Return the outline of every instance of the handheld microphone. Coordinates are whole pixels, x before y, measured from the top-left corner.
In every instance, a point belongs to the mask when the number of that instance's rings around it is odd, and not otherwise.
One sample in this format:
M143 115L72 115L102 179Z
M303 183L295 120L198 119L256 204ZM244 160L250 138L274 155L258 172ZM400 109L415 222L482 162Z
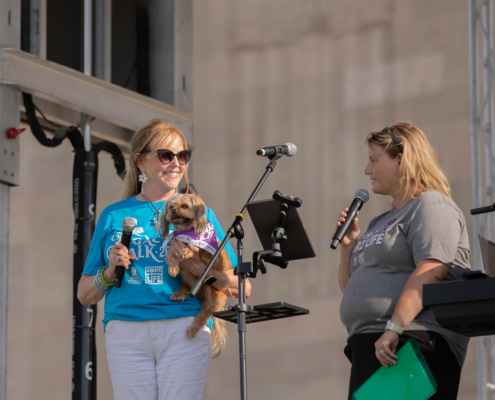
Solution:
M137 224L137 219L130 217L126 217L122 222L122 228L123 228L121 240L120 242L129 249L133 230ZM120 288L121 286L125 270L124 266L117 266L114 281L114 287Z
M369 197L368 193L365 189L361 189L355 192L355 197L349 208L345 221L338 227L332 239L331 248L336 249L341 242L343 238L346 234L351 225L358 214L363 204L368 201Z
M256 154L260 156L271 157L277 155L277 154L282 155L286 155L289 157L291 157L296 154L297 150L297 148L293 143L289 142L288 142L284 145L282 145L265 147L259 150L257 150Z

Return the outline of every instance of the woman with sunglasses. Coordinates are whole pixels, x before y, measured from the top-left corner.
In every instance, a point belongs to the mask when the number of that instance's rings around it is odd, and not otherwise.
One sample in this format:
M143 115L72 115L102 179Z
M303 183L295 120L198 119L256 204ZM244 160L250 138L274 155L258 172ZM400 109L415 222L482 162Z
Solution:
M201 302L196 298L189 298L179 303L171 301L170 296L181 286L180 277L172 278L168 273L164 258L169 244L159 236L160 213L165 209L166 202L177 194L179 183L183 177L188 185L187 168L191 153L181 132L171 124L156 120L138 130L131 140L130 166L126 175L124 200L109 206L100 215L78 290L78 297L83 305L95 304L106 295L104 325L107 355L115 399L171 400L181 399L202 400L211 354L210 328L206 325L193 340L186 336L186 330L200 310ZM237 277L230 273L215 273L216 281L213 286L232 297L237 297ZM133 217L138 221L133 233L129 250L121 244L122 222L125 217ZM207 207L207 219L215 228L219 239L223 240L225 234L211 209ZM199 276L206 265L200 261L188 261L180 265ZM118 265L126 268L121 288L113 287L114 275ZM234 267L238 263L232 247L228 243L226 249ZM175 241L171 243L179 252L181 248ZM251 290L247 283L247 296Z
M438 385L437 392L431 399L457 399L461 370L466 354L469 338L440 327L429 309L422 308L422 285L432 283L462 279L462 273L469 269L469 242L464 215L451 198L449 183L438 163L435 151L422 131L411 123L401 122L369 134L366 139L369 149L369 160L364 173L370 177L373 193L392 197L392 209L372 219L365 234L360 237L357 217L342 242L338 277L343 296L340 309L341 320L348 330L347 345L344 352L352 364L349 387L349 398L381 366L387 367L397 363L396 351L410 338L415 338ZM337 226L346 220L348 208L338 217Z

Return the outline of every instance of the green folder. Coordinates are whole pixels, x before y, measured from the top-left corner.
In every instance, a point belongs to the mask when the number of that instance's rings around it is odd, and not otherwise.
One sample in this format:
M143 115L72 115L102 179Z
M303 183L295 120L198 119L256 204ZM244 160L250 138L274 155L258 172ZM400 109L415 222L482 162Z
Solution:
M353 400L424 400L428 399L436 392L437 384L415 340L410 338L396 354L399 358L396 365L391 365L387 368L382 366L362 385L353 394Z

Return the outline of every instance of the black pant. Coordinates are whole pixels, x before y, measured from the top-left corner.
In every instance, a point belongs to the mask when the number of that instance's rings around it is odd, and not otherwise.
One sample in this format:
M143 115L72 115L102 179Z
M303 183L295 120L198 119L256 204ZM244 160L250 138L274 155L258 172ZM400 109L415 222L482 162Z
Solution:
M421 331L406 331L401 335L398 350L409 338L414 338L418 345L438 385L437 391L429 400L456 400L460 381L461 368L456 358L445 339L437 333L429 331ZM381 337L382 333L371 333L367 334L359 334L351 337L348 344L343 351L352 364L350 376L348 400L352 400L352 395L381 365L375 355L375 350L374 343Z

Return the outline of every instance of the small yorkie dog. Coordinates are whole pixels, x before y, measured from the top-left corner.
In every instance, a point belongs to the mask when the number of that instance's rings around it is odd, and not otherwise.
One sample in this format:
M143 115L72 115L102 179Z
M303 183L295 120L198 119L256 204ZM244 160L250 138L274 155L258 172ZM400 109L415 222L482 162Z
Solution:
M200 196L189 194L182 194L168 201L167 205L161 216L161 228L160 235L165 239L169 234L169 224L174 225L174 240L178 240L187 244L182 250L182 252L178 254L170 248L165 255L169 274L174 277L180 273L182 277L182 283L179 289L169 298L174 301L181 302L188 298L189 290L199 278L179 266L179 261L199 257L203 262L208 263L218 247L219 241L216 237L216 233L213 227L206 219L206 207ZM214 312L223 311L227 300L227 295L211 286L202 285L199 295L204 299L200 313L196 316L192 325L187 328L186 333L188 337L195 337L200 329L205 325ZM212 357L218 356L227 343L227 332L225 328L225 320L213 318L213 326L211 331L212 343ZM212 266L211 271L228 271L233 267L224 248L218 258ZM190 244L199 247L197 255L189 248Z

